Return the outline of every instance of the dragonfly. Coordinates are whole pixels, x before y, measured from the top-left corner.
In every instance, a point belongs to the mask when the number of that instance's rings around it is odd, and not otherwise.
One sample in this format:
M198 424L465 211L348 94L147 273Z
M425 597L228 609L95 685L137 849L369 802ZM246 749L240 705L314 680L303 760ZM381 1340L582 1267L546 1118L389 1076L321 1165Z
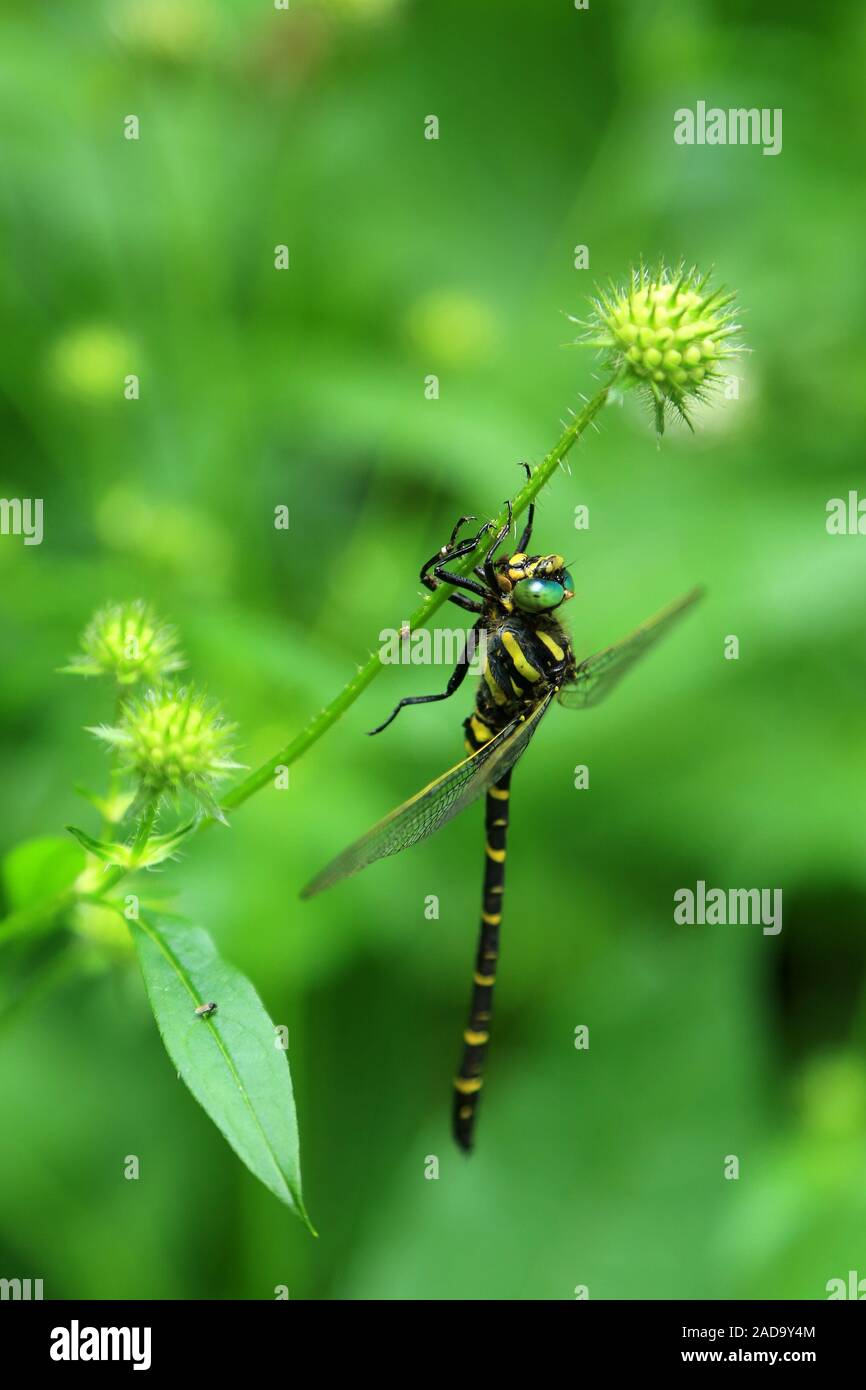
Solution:
M470 670L470 658L480 647L481 671L473 712L463 721L467 756L391 812L333 860L304 887L301 897L308 898L433 834L485 794L485 850L481 916L470 1001L459 1066L453 1081L452 1130L459 1148L471 1152L488 1049L500 944L512 772L554 701L568 709L588 709L603 700L623 676L703 595L697 587L652 617L625 638L578 661L569 635L558 610L574 596L574 581L560 554L529 554L536 510L531 504L515 552L496 557L513 524L512 507L507 503L507 520L499 529L490 521L473 535L460 537L463 527L477 518L460 516L448 541L421 567L420 580L430 591L449 584L449 601L477 618L444 692L404 697L373 734L382 733L405 707L450 699L460 687ZM486 537L489 543L483 562L466 574L451 568L457 560L474 552Z

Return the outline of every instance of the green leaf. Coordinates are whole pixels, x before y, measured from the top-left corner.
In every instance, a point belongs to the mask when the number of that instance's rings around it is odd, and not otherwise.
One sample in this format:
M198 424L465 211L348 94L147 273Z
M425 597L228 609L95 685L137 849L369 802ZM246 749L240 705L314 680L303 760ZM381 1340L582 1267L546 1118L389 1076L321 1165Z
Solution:
M276 1030L251 983L221 958L206 931L175 918L149 914L129 923L151 1006L170 1059L191 1091L248 1168L315 1233L302 1202L296 1113L286 1052L276 1044ZM195 1014L197 1005L215 1000L219 1009L207 1018Z
M61 837L41 837L25 841L13 848L3 859L2 876L9 911L18 911L53 897L72 884L85 867L85 858L80 847Z
M164 834L154 835L149 838L144 848L135 859L135 866L140 867L151 867L175 856L183 840L196 831L201 819L201 815L196 815L187 822Z
M120 845L99 841L78 827L67 825L66 829L79 843L87 852L109 864L117 863L117 851L122 851L126 848Z
M89 853L110 865L130 870L153 867L175 856L183 840L197 829L201 816L196 816L168 833L149 837L145 844L136 850L134 843L108 842L99 841L80 828L70 825L65 828Z

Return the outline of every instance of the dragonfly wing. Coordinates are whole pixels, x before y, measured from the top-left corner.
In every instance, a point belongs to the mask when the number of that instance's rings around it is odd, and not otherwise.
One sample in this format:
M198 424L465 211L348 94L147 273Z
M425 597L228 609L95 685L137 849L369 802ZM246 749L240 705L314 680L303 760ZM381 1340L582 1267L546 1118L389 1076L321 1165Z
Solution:
M455 816L513 767L532 737L555 692L551 690L528 714L519 716L479 750L453 767L394 810L336 858L302 890L301 897L307 898L358 872L377 860L396 853L429 836Z
M559 699L564 706L574 709L590 707L606 697L626 671L658 641L703 596L703 589L696 588L648 620L627 637L578 663L574 679L560 690Z

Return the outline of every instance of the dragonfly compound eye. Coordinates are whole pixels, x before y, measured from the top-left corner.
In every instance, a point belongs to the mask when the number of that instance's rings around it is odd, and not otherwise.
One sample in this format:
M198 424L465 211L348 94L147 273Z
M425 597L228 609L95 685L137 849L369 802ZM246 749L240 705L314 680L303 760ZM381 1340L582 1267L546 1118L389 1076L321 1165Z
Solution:
M556 607L565 599L565 590L563 585L553 580L534 577L518 581L514 587L512 596L514 601L521 610L532 613L546 611Z

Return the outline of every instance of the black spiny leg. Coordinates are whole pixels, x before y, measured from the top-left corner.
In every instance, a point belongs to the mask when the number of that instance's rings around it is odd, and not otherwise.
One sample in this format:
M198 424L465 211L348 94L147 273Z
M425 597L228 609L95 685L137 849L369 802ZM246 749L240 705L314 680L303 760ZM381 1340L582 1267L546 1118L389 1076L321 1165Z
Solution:
M517 545L517 551L525 553L530 544L535 514L535 505L533 501L529 507L527 521ZM484 563L476 566L473 572L481 579L490 582L488 567L499 543L505 536L510 526L510 519L508 528L500 532L496 542L492 546ZM519 466L525 469L528 481L532 475L532 471L529 463L523 462ZM507 503L509 510L509 516L511 504ZM497 587L494 592L499 592Z
M436 702L449 698L460 686L468 673L470 662L470 651L474 645L467 636L463 651L457 664L448 681L445 691L436 694L414 697L403 697L386 720L378 727L368 732L372 736L382 731L393 721L404 706ZM476 624L470 631L474 634L478 629L480 624Z
M520 553L526 553L530 545L535 513L535 505L533 501L529 507L527 521L517 545L517 551ZM519 465L526 470L527 480L531 479L532 474L530 466L526 463Z
M507 519L494 538L488 550L483 563L483 571L488 587L495 595L499 595L500 591L497 583L493 560L496 550L510 530L512 523L513 511L510 499L506 501L507 511Z
M422 566L419 577L421 581L431 592L435 592L443 582L484 599L488 597L488 591L476 581L447 569L445 565L470 553L476 548L482 536L490 530L491 523L486 523L475 536L455 544L458 531L465 522L475 520L473 516L462 516L453 528L449 542L438 551ZM465 610L476 614L482 612L484 605L459 593L453 593L448 596L448 601Z

